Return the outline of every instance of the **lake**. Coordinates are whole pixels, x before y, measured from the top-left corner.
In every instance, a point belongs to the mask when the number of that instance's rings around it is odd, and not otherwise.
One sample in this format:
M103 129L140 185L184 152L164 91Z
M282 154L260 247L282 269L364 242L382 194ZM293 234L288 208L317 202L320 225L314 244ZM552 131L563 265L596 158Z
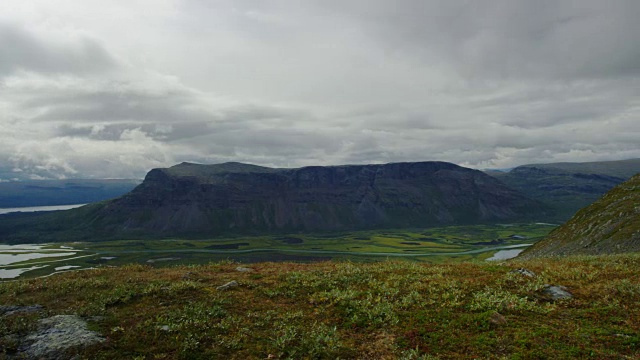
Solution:
M0 208L0 214L6 214L16 212L29 212L48 211L52 211L67 210L80 207L87 204L74 204L72 205L67 205L45 206L27 207L5 208Z

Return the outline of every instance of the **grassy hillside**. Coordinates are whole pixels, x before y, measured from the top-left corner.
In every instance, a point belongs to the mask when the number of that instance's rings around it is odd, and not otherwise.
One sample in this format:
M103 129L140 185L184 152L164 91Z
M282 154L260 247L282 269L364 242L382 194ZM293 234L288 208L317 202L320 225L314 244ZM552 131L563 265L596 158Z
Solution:
M624 183L614 188L593 204L581 210L565 224L555 230L546 238L524 252L524 256L539 256L581 254L617 253L633 251L640 251L640 173Z
M631 159L629 160L600 162L566 163L534 164L520 166L508 172L488 171L487 173L531 198L543 202L556 210L555 216L547 221L566 221L580 209L592 203L612 188L640 172L640 159Z
M324 262L308 264L282 263L255 263L248 272L237 271L238 264L225 262L206 265L159 268L138 265L73 272L42 278L0 284L0 305L44 305L42 312L4 316L0 322L0 357L14 354L23 336L35 330L37 318L63 314L78 314L89 321L90 328L99 332L107 340L84 349L71 349L68 354L90 359L403 359L570 359L574 358L629 359L640 357L640 281L636 273L640 265L640 254L502 263L465 263L442 265L428 265L411 262L386 262L363 264L344 262ZM563 285L575 296L571 299L553 301L542 292L546 284ZM524 267L538 274L534 279L511 270ZM239 285L223 291L216 287L234 280Z

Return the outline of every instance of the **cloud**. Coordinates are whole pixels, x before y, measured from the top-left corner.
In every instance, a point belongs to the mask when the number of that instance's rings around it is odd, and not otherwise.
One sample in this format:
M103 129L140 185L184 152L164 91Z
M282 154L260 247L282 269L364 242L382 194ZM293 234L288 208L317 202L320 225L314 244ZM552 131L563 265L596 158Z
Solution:
M465 77L476 78L494 77L501 78L586 78L619 77L640 72L640 40L635 34L640 33L640 25L636 20L640 12L640 4L633 0L607 2L588 0L578 2L562 1L497 0L480 2L437 0L433 1L403 0L394 2L359 0L346 3L335 1L317 1L316 5L334 16L347 17L363 26L368 37L384 46L387 51L399 51L409 54L424 64L435 62L452 67Z
M0 21L0 48L6 49L0 53L0 76L13 74L18 71L31 71L45 73L98 73L113 69L116 65L116 61L104 48L99 42L87 37L77 36L59 41L47 41L21 26Z
M433 160L448 161L472 167L509 167L526 163L603 160L639 157L640 116L640 42L639 3L625 0L608 3L592 0L576 2L505 0L484 1L402 0L393 3L379 0L281 2L276 0L257 1L116 0L106 3L93 0L33 3L7 0L0 2L0 46L12 50L0 53L0 177L142 177L150 168L169 166L182 161L206 162L240 161L276 167Z

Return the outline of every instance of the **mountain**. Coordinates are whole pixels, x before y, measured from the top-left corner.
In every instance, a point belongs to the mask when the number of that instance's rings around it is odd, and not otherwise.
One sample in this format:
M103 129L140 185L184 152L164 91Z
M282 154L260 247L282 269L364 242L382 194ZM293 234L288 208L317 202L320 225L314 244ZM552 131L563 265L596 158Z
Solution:
M113 200L53 214L15 216L7 220L0 219L0 235L10 239L23 238L38 239L74 238L169 237L176 236L203 237L226 233L245 233L352 230L357 229L419 227L447 224L466 224L539 218L547 209L543 205L522 195L482 172L443 162L416 162L379 165L315 166L293 169L276 169L238 163L207 165L184 163L168 168L151 170L141 184L128 194Z
M67 180L33 180L0 182L0 208L6 208L36 206L67 205L89 203L118 197L130 191L140 184L140 180L122 179L69 179Z
M640 251L640 173L608 192L596 202L581 210L565 224L551 232L548 237L523 252L522 256L526 258L542 256L583 254L602 254Z
M612 188L640 172L640 159L629 159L631 160L596 162L536 164L525 165L517 167L508 172L488 171L487 173L529 197L540 201L555 209L556 217L548 221L566 221L580 209L595 201Z

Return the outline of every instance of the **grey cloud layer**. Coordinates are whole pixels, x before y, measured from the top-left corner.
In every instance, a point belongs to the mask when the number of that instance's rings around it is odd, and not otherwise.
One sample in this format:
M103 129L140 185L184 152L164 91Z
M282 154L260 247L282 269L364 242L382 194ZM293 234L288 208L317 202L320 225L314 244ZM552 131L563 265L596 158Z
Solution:
M17 177L140 177L152 167L168 166L181 161L217 162L242 161L271 166L439 160L477 167L505 167L534 162L610 160L640 156L640 70L640 3L633 1L417 1L275 1L210 1L165 0L147 3L109 2L104 13L130 14L116 23L111 19L84 20L85 2L77 4L78 14L58 13L56 19L79 31L45 31L48 22L28 12L13 14L16 20L0 22L0 50L0 70L0 180Z
M0 22L0 72L0 76L13 73L17 71L32 71L48 73L87 73L100 72L111 69L115 66L115 61L100 44L90 38L81 38L74 43L52 43L38 37L23 27Z

